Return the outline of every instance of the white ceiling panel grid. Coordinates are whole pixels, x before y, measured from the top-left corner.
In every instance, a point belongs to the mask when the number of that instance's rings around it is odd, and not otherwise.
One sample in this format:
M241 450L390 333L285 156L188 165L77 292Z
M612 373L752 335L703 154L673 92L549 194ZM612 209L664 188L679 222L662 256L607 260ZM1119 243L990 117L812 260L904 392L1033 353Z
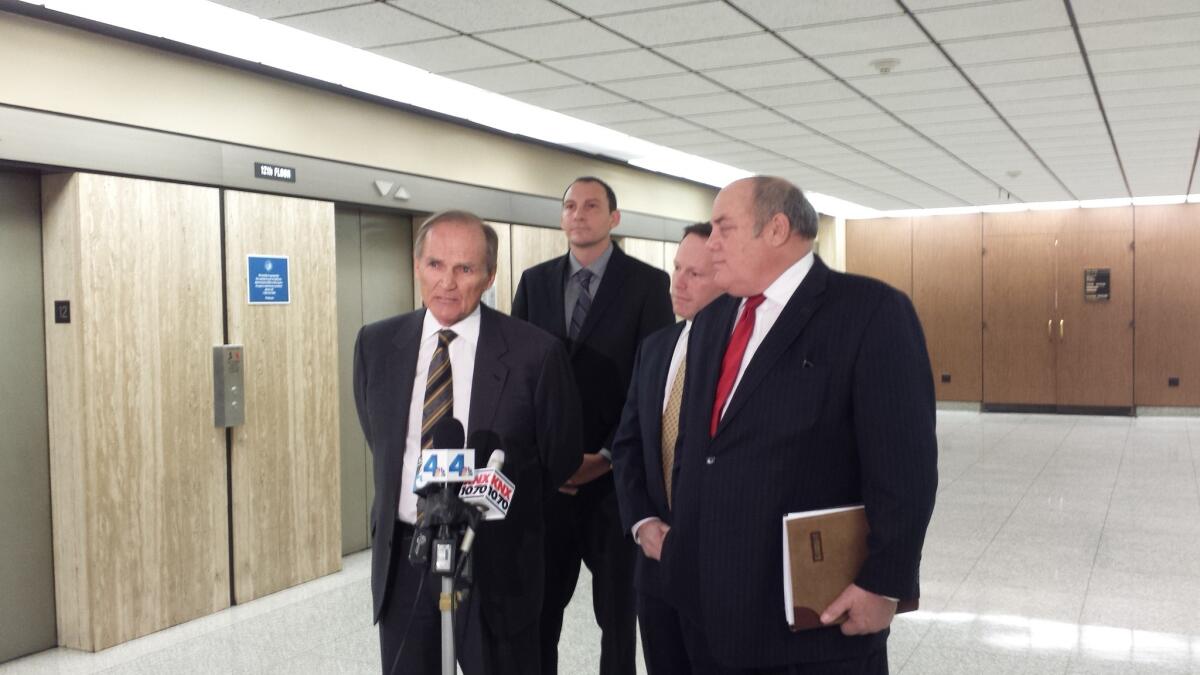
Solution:
M805 0L801 2L781 2L777 0L731 0L733 4L774 30L856 20L872 17L898 16L902 12L893 0Z
M709 2L702 4L663 8L596 19L601 23L645 45L651 46L671 44L760 32L760 28L746 17L723 2Z
M886 48L929 44L923 34L915 24L904 15L886 17L778 31L780 36L811 57L862 51L876 51ZM796 5L804 4L797 1Z
M637 49L628 51L573 57L543 61L547 65L585 81L598 83L629 78L630 74L648 76L680 73L684 71L665 59L645 49Z
M637 45L586 20L577 20L565 23L514 29L488 33L480 37L488 42L533 59L547 59L633 49Z
M1021 0L1014 2L985 3L942 9L922 11L917 14L918 18L935 39L940 41L1001 35L1011 33L1023 33L1046 29L1069 27L1070 23L1063 3L1059 0Z
M279 20L283 24L355 47L368 48L452 35L452 31L384 4L373 3L296 16Z
M521 63L526 60L522 58L468 36L455 36L374 49L375 53L436 73L446 73L455 71Z
M576 80L538 64L526 62L519 64L455 72L454 78L490 91L504 93L561 87L579 84Z
M559 110L563 110L565 114L571 114L571 109L579 107L612 104L617 104L625 100L621 97L591 85L577 85L573 86L511 93L512 97L541 107Z
M700 70L747 65L793 59L797 56L795 50L776 37L764 32L754 34L715 40L661 47L656 51L694 70Z
M574 14L547 0L505 0L501 2L479 2L475 0L386 0L390 4L463 32L469 33L569 20L575 18Z
M1195 14L1191 16L1184 16L1142 21L1124 21L1099 25L1081 25L1080 29L1086 50L1093 51L1128 49L1136 49L1150 46L1174 44L1191 44L1196 42L1200 33L1200 15ZM1153 2L1129 3L1130 4L1154 4Z
M734 93L726 92L720 93L665 99L654 102L654 106L670 113L684 116L689 115L736 111L760 108L756 103Z
M877 62L885 60L896 60L895 64L891 65L891 73L907 73L948 68L952 65L937 48L930 44L895 48L876 51L817 57L820 63L840 77L845 79L879 74Z
M722 92L722 88L694 74L686 73L682 74L642 78L606 83L605 87L635 100L650 101Z
M1069 55L1078 55L1078 47L1074 32L1068 27L1058 28L1029 33L957 40L943 40L942 45L956 62L963 66L1020 59Z
M273 19L304 13L308 13L352 5L362 4L362 0L222 0L221 4L259 17Z
M796 59L785 62L707 71L705 75L731 89L738 90L765 88L777 86L793 86L813 82L829 81L829 76L808 59Z

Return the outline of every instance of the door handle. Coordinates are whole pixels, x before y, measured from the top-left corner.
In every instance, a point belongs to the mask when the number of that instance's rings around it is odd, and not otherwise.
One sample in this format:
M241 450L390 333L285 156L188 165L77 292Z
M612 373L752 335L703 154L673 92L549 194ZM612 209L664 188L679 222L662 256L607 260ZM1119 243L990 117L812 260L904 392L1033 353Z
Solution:
M1059 334L1060 340L1063 339L1064 333L1064 319L1060 318L1059 325Z
M1052 328L1053 323L1053 319L1049 319L1047 325L1047 329L1048 339L1052 340L1053 335Z

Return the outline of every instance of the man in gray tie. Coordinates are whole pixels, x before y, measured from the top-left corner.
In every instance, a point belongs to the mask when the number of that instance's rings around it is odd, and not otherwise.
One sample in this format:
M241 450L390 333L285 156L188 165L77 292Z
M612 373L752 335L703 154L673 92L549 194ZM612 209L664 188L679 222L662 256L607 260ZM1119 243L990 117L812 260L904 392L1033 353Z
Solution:
M583 409L583 464L565 485L548 496L546 514L546 590L541 623L542 673L557 673L558 642L564 612L577 583L581 560L592 573L594 614L602 632L600 673L610 675L634 675L636 645L633 581L634 549L619 521L611 470L611 449L632 372L637 346L645 336L673 323L667 274L627 255L612 241L611 232L621 222L615 194L605 182L592 176L574 180L564 193L560 223L569 243L569 253L524 271L513 304L513 314L560 338L568 350Z
M712 229L708 222L688 226L675 256L671 295L674 312L685 320L647 337L639 351L622 418L613 446L613 466L622 524L641 548L635 568L636 603L644 657L649 675L684 675L690 671L677 612L659 586L659 561L663 539L670 528L672 487L675 481L675 452L678 435L689 336L693 317L723 292L716 283L711 254L705 246Z

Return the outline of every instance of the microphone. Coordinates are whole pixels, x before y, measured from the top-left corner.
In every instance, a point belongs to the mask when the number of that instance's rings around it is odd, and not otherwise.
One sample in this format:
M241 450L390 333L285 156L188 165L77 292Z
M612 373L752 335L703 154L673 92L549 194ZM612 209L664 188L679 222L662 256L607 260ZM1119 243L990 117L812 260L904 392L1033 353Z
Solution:
M460 499L466 504L476 509L477 516L470 520L460 548L460 561L465 560L474 543L479 516L484 520L501 520L505 517L515 490L513 483L500 470L505 462L505 452L497 448L491 454L486 468L476 472L475 479L460 489Z
M453 417L444 417L436 423L431 432L433 448L421 450L417 473L415 477L413 489L419 496L427 496L434 486L450 483L461 483L471 481L474 475L475 459L475 449L464 449L465 432L462 423Z

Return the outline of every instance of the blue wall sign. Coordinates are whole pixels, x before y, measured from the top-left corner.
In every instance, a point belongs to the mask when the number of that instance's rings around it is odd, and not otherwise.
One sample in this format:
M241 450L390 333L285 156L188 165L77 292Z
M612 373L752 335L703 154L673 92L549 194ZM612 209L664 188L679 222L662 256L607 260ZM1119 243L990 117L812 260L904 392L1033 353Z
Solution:
M248 304L289 304L289 279L288 256L256 255L252 254L247 256L248 266Z

